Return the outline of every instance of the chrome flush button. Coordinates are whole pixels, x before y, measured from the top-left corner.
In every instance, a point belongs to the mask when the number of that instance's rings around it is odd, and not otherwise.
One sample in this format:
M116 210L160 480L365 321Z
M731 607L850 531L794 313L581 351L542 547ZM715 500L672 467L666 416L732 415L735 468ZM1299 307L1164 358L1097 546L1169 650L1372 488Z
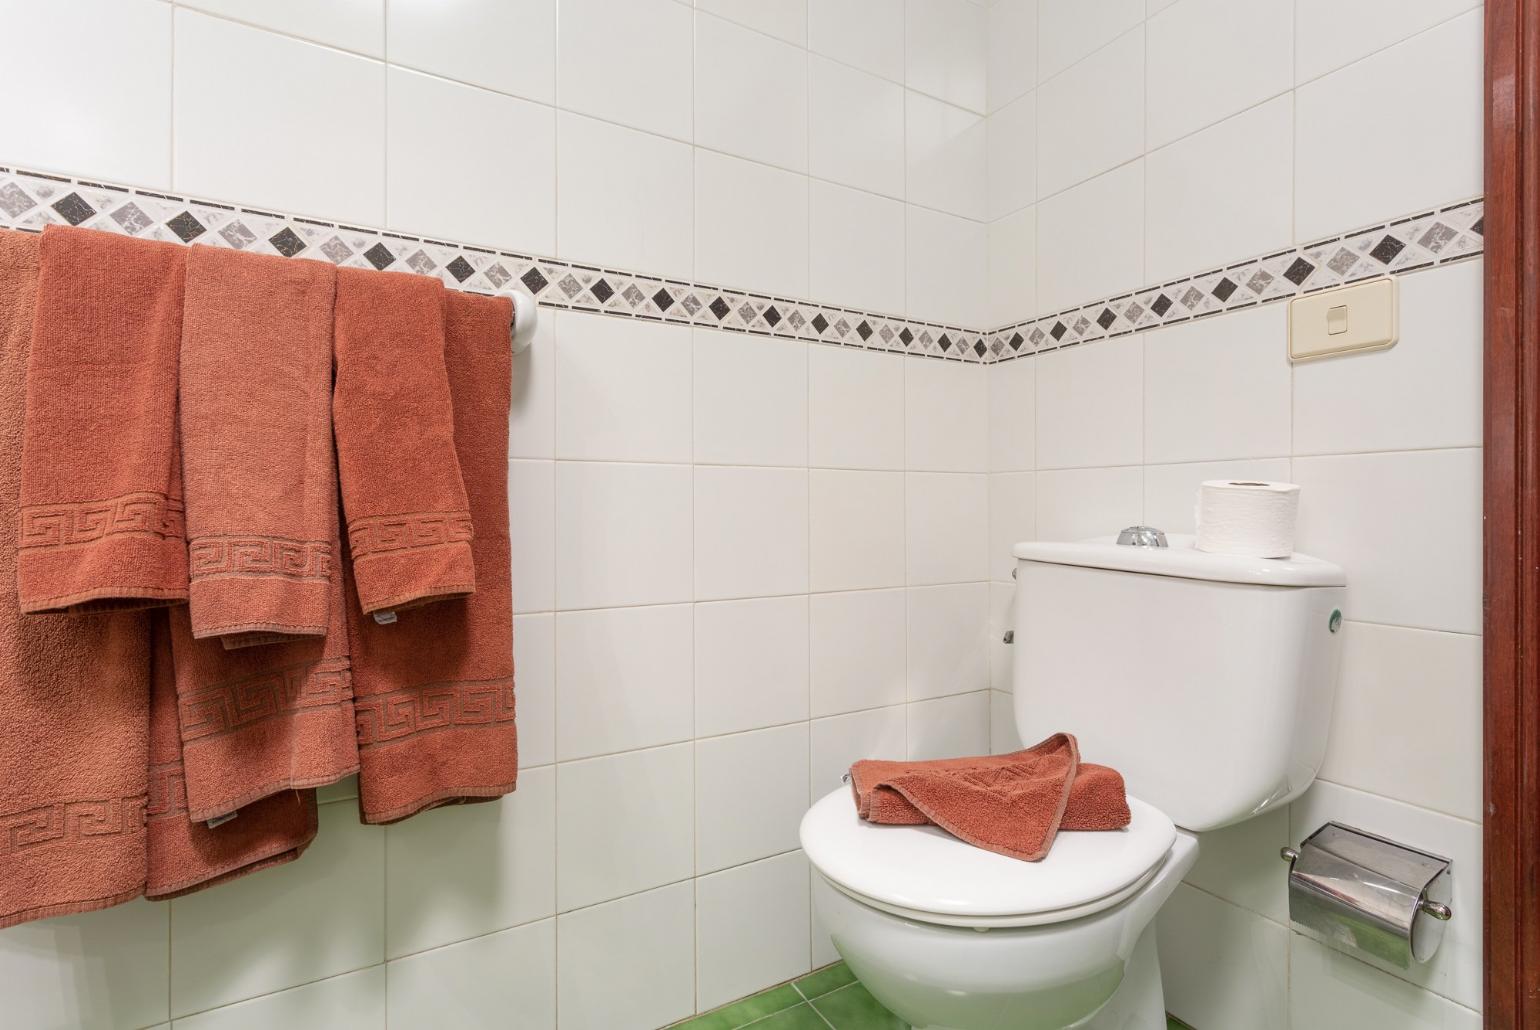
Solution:
M1145 526L1133 526L1124 529L1119 533L1117 544L1125 546L1148 547L1164 548L1168 546L1167 538L1163 531L1153 527Z

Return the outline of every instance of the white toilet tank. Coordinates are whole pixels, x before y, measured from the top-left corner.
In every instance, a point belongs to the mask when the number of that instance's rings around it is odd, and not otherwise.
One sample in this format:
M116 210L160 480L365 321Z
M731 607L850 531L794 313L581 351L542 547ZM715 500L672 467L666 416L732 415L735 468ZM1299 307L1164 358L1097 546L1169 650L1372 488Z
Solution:
M1062 730L1077 735L1083 760L1113 766L1124 775L1129 793L1163 810L1180 827L1199 832L1238 822L1297 797L1313 780L1324 757L1339 667L1345 572L1334 564L1298 554L1287 560L1214 555L1195 550L1191 537L1172 536L1168 548L1120 546L1111 538L1079 543L1018 543L1014 627L1014 706L1019 737L1029 744Z

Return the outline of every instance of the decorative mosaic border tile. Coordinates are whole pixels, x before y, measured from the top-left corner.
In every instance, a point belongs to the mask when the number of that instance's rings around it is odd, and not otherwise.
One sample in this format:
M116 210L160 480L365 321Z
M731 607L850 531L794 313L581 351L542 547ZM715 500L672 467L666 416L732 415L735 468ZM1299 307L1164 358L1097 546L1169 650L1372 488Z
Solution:
M262 253L323 259L342 266L400 270L438 276L449 288L502 295L522 286L544 306L975 363L988 360L982 331L666 278L289 215L124 186L0 166L0 227L36 231L48 224L66 224L170 242L207 244Z
M998 362L1104 338L1114 337L1282 300L1392 273L1403 274L1480 255L1483 248L1483 199L1477 198L1177 280L986 332L988 361Z

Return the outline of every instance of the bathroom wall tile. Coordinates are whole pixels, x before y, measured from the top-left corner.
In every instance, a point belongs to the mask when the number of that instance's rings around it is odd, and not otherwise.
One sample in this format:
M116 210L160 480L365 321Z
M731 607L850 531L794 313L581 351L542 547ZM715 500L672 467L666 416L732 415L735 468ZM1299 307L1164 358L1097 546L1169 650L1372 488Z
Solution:
M843 470L813 470L810 474L810 588L814 591L850 590L903 585L905 573L905 539L904 535L905 485L902 473Z
M652 1030L686 1017L694 1011L695 902L693 885L683 883L560 916L557 930L558 1004L563 1030Z
M694 333L694 459L697 463L794 466L806 465L808 453L808 344L695 328Z
M1005 632L1015 630L1015 587L1013 582L991 582L990 587L990 610L987 631L988 657L991 689L998 692L1014 693L1014 645L1004 642ZM1014 722L1010 728L1014 734Z
M1144 522L1168 533L1194 534L1196 530L1195 511L1199 489L1203 481L1221 479L1289 481L1291 476L1291 461L1285 457L1218 462L1203 462L1144 466Z
M1293 459L1293 477L1303 487L1296 544L1300 551L1343 564L1349 580L1344 614L1357 620L1473 634L1481 629L1481 451L1471 449ZM1408 556L1426 554L1430 540L1437 543L1437 555L1422 561L1407 561Z
M1263 812L1240 823L1199 835L1199 852L1197 861L1185 879L1186 883L1218 898L1285 926L1289 925L1287 875L1279 875L1278 849L1291 839L1288 806L1280 806Z
M448 5L428 0L391 0L386 7L390 62L548 104L555 102L557 0L476 0ZM339 5L321 4L308 6L322 8Z
M382 224L385 216L384 177L380 172L385 153L385 67L378 62L185 10L175 11L176 53L174 83L174 189L345 221ZM245 138L283 140L282 146L244 148L241 160L230 160L230 125L239 125ZM318 97L348 97L348 117L339 119L330 105L315 103ZM327 175L317 175L309 155L328 154ZM165 110L143 93L144 111ZM102 91L109 96L121 92L116 82ZM130 73L124 80L132 83L144 73ZM138 124L139 108L127 121ZM136 52L135 63L149 59Z
M1157 147L1290 89L1293 83L1293 11L1291 5L1255 0L1184 0L1148 20L1148 144Z
M1027 93L1036 85L1037 75L1038 0L1001 0L990 6L986 14L987 36L986 75L987 110L994 112Z
M696 144L796 171L808 170L808 100L807 53L799 48L705 13L697 13L695 29L694 110L695 140Z
M913 585L984 581L988 576L987 536L988 516L988 476L980 474L910 473L906 478L906 540L908 582Z
M564 257L688 279L693 273L693 160L690 146L663 137L561 111L557 115L557 255Z
M989 433L989 470L993 472L1030 470L1035 469L1036 374L1038 362L1034 361L1013 361L990 366L986 373L988 389Z
M695 673L696 737L706 737L804 720L808 717L809 616L808 597L798 596L695 605Z
M810 724L811 742L811 800L817 800L833 790L849 790L840 780L855 761L865 758L904 760L907 756L906 729L906 706L900 705L817 719Z
M377 966L307 984L228 1006L210 1010L176 1020L176 1030L265 1030L272 1027L325 1027L331 1030L384 1030L387 1013L387 975L384 965Z
M902 469L904 465L905 368L917 364L901 356L839 347L809 347L810 462L813 466L876 469Z
M556 714L554 615L547 614L515 615L513 622L519 764L522 771L553 763L556 758L555 722Z
M1136 467L1098 468L1038 472L1035 483L1037 500L1036 528L1037 539L1048 541L1072 541L1099 536L1116 535L1122 528L1142 522L1142 497L1143 469Z
M1036 210L1028 207L989 224L987 236L988 294L989 325L996 326L1008 324L1032 317L1036 312L1035 268L1036 232Z
M817 717L902 703L906 698L906 598L903 590L871 590L854 592L817 594L810 597L810 683L811 715Z
M1195 321L1144 334L1144 457L1150 463L1272 456L1288 453L1290 441L1291 367L1287 358L1287 306L1275 304L1217 318Z
M519 1027L534 1030L556 1030L556 920L548 919L538 923L507 930L391 962L387 967L390 1026L407 1028L441 1026L495 1026L516 1012Z
M910 203L977 220L986 218L987 156L985 119L980 114L910 91L905 108L906 198Z
M807 722L798 722L787 726L701 740L695 743L696 780L694 804L697 830L695 867L697 874L726 868L795 849L798 845L798 826L808 804L809 738Z
M969 0L906 0L905 81L910 88L980 113L985 110L986 92L985 70L986 52L985 35L986 31L985 12Z
M169 906L140 900L106 910L27 923L0 931L0 980L6 984L7 1018L24 1027L66 1027L96 1030L125 1026L142 1026L168 1019L167 984L169 976Z
M345 0L324 4L309 3L304 0L183 0L180 5L323 44L375 57L384 57L386 18L384 0Z
M809 158L812 175L892 197L903 198L905 185L905 91L900 85L815 54L808 61L809 97Z
M808 862L800 853L791 853L707 876L696 881L697 955L697 1008L703 1011L801 974L809 968L810 891Z
M560 613L554 618L557 678L557 758L564 761L691 739L694 719L693 682L694 644L692 605L649 606Z
M1350 621L1344 635L1342 664L1326 760L1319 775L1324 779L1474 821L1482 820L1482 730L1482 641L1479 636L1431 632Z
M1144 341L1139 335L1046 353L1033 360L1039 365L1036 377L1037 464L1040 469L1068 467L1104 466L1139 463L1143 454L1143 423Z
M710 0L696 0L697 8L771 35L801 47L807 46L808 11L806 0Z
M558 909L563 912L690 877L694 867L693 786L693 745L683 744L557 765L556 839Z
M836 58L863 70L897 82L903 82L905 60L904 49L905 15L902 5L886 0L808 0L809 47L815 53Z
M1146 161L1147 221L1145 236L1145 277L1152 282L1168 280L1231 261L1288 247L1293 237L1293 98L1286 94L1150 153Z
M691 469L687 466L650 466L561 462L556 469L556 525L557 605L565 609L686 601L692 597L691 516Z
M989 115L987 137L987 217L997 219L1031 204L1037 197L1036 163L1037 117L1037 97L1028 93Z
M1013 701L1013 695L999 690L991 690L989 694L990 700L990 753L997 755L1019 750L1024 746L1020 739L1015 727Z
M692 138L693 98L692 94L693 10L671 0L638 0L618 6L606 0L559 0L557 97L560 107L686 141Z
M1039 203L1037 207L1037 251L1054 257L1036 265L1038 311L1048 313L1143 286L1144 162L1136 160Z
M1011 550L1016 543L1034 539L1036 535L1036 504L1035 477L1032 472L1018 473L998 473L990 475L990 522L989 549L990 579L999 582L1009 581L1016 564Z
M1126 33L1071 68L1043 83L1037 92L1037 195L1044 198L1109 170L1143 153L1145 142L1143 119L1145 79L1145 31L1141 27Z
M908 593L908 699L914 701L984 690L989 686L985 634L990 593L987 583L967 583L933 587L911 588Z
M703 281L799 297L807 295L809 282L808 183L804 176L704 150L695 151L695 236L696 276ZM744 205L744 197L753 197L756 203Z
M161 187L171 185L172 10L168 5L147 0L70 0L42 5L6 0L0 7L7 30L0 40L0 91L10 97L26 97L28 102L8 104L5 161L40 169L75 172Z
M1288 1030L1288 958L1290 933L1285 927L1182 883L1160 911L1153 928L1158 934L1162 980L1167 1011L1189 1025L1212 1027L1245 1027L1249 1030Z
M955 362L909 362L906 368L906 468L916 471L985 471L988 431L986 367Z
M1299 88L1296 94L1296 239L1307 240L1432 204L1466 198L1482 192L1483 21L1481 11L1473 11ZM1397 169L1396 175L1366 179L1341 175L1342 168L1367 165ZM1437 148L1420 147L1418 140L1441 139ZM1437 75L1425 74L1430 66L1440 69Z
M1138 24L1145 17L1141 0L1112 0L1091 4L1073 0L1038 0L1038 81L1050 78L1111 42Z
M666 462L690 461L692 451L691 416L692 342L689 327L566 311L554 313L561 344L555 349L556 456L570 459Z
M549 611L555 607L555 574L553 548L555 537L555 462L516 460L509 463L509 529L511 574L514 610L519 613Z
M170 1004L174 1017L265 994L380 963L384 957L384 829L359 824L356 807L346 802L321 806L319 833L301 860L221 885L218 889L179 898L170 903L176 931L171 940Z
M982 690L971 693L912 702L908 706L908 759L925 760L987 753L990 743L989 717L990 709L989 691Z
M1482 436L1483 263L1480 259L1398 278L1400 340L1390 349L1298 364L1294 370L1294 451L1304 454L1481 445Z
M910 205L906 210L906 311L911 317L927 321L969 326L983 323L987 303L987 227L982 223Z
M694 578L696 599L742 598L807 592L809 579L809 477L806 469L766 469L701 466L694 471Z
M810 184L810 297L827 303L881 312L903 311L905 300L905 208L899 201L814 179Z
M1351 956L1341 953L1297 933L1290 938L1290 1005L1293 1030L1333 1030L1352 1027L1393 1026L1400 1030L1479 1030L1483 1025L1481 1014L1439 996L1398 981Z
M544 317L539 320L530 347L512 357L509 440L510 456L514 458L552 458L555 454L555 355L556 317Z
M1296 14L1297 49L1295 65L1297 82L1304 82L1341 67L1420 32L1462 12L1481 5L1480 0L1364 0L1351 4L1343 4L1330 0L1298 0Z

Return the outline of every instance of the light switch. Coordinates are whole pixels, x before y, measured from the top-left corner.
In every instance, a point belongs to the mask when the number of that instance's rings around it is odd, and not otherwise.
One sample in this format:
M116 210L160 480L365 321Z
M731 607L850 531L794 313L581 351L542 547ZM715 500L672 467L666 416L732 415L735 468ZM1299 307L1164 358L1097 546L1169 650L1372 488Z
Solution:
M1293 362L1352 352L1388 348L1398 339L1398 296L1396 279L1388 277L1295 298L1289 304L1289 353Z

